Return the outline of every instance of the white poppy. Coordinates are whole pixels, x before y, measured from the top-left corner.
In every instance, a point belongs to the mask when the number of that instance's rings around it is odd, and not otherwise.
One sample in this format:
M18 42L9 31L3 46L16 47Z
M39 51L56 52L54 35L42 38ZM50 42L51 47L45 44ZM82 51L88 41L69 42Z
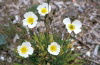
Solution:
M47 14L51 11L51 6L46 3L44 3L40 5L37 7L38 12L41 16L45 16Z
M31 46L30 42L23 42L22 45L17 47L17 52L18 50L19 55L25 58L27 58L30 54L31 56L34 50Z
M28 26L30 28L34 28L37 24L38 17L32 12L26 12L24 15L25 20L24 18L23 22L23 26Z
M64 25L65 24L68 31L70 34L73 30L75 33L75 34L79 34L77 33L81 32L82 23L78 20L76 20L71 23L71 22L70 18L65 18L63 21Z
M53 55L58 55L60 51L60 45L55 42L53 42L49 45L48 46L48 52Z

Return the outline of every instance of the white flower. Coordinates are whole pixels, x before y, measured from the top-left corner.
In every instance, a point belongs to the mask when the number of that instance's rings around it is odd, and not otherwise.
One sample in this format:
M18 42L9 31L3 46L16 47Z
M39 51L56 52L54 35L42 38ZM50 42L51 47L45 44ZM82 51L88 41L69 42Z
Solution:
M38 17L32 12L26 12L24 15L25 20L24 18L23 22L23 26L28 26L30 28L34 28L37 24Z
M76 20L71 23L70 18L65 18L63 21L64 25L65 24L68 31L70 34L73 30L75 33L75 34L79 34L77 33L81 32L82 23L78 20Z
M53 55L58 55L60 51L60 45L55 42L53 42L49 45L48 46L48 52Z
M45 16L47 14L51 11L51 6L46 3L44 3L40 5L37 7L38 12L41 16Z
M31 46L30 42L23 42L22 45L17 47L17 52L18 50L19 55L25 58L27 58L30 54L31 56L34 50Z

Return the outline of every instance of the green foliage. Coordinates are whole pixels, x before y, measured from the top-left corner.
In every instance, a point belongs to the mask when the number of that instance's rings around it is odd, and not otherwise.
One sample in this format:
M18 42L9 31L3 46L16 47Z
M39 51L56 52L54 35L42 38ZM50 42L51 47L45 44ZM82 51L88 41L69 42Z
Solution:
M30 56L29 59L32 63L33 62L34 65L48 65L46 64L55 65L82 65L83 64L83 60L78 58L79 54L75 52L73 52L69 49L67 47L70 42L70 40L61 40L61 37L56 34L57 35L53 34L43 33L35 34L34 32L33 39L31 41L33 46L35 50L33 54L33 55ZM52 42L56 42L59 43L61 47L61 51L60 51L59 55L55 56L50 54L47 49L49 44Z
M26 11L31 11L35 13L38 13L37 10L38 5L33 5L33 6L27 9Z
M15 24L15 25L11 23L9 23L8 26L4 26L0 25L0 26L2 29L1 30L2 32L0 33L4 34L4 37L6 34L7 39L7 43L11 43L9 42L13 43L10 41L13 40L14 37L17 33L19 35L21 39L19 39L23 41L23 38L24 40L27 32L25 28L21 25L19 24ZM8 37L9 37L9 38L8 39Z
M13 64L16 65L21 65L23 64L15 63Z

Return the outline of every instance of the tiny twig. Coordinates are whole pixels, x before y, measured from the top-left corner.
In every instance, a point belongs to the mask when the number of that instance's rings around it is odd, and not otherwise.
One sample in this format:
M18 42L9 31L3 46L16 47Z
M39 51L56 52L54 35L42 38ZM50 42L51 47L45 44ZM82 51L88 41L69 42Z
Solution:
M97 64L100 64L100 62L98 61L96 61L91 59L87 59L85 60L91 61Z

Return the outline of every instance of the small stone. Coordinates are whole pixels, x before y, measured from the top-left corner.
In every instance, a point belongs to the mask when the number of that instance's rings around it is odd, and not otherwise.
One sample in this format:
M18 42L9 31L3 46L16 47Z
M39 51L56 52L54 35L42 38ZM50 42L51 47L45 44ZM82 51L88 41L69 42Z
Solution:
M11 57L10 57L6 60L10 63L12 62L12 61Z
M5 44L6 44L6 37L8 36L1 34L0 35L0 45Z
M74 51L75 49L76 48L71 48L71 51Z
M4 56L0 56L0 60L4 61L4 59L5 61Z
M14 44L18 38L19 39L20 39L18 34L16 34L13 40Z
M76 47L79 49L81 49L81 46Z
M86 55L90 57L91 54L89 50L88 52L87 50Z
M14 24L18 23L19 19L19 16L17 14L15 17L15 20L13 20L13 24Z

